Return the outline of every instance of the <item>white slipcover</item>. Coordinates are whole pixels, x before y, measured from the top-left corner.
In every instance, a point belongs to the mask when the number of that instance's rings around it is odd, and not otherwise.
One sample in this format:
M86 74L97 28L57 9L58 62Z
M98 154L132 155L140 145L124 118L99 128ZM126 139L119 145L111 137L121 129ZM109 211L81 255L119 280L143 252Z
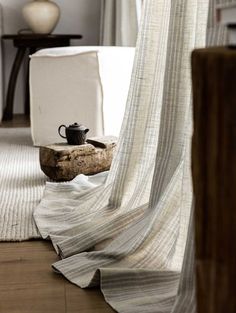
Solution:
M113 135L118 136L120 129L126 102L129 87L135 48L119 47L69 47L63 48L43 49L31 56L30 69L30 94L31 128L33 141L34 145L42 145L64 141L59 136L57 130L59 125L64 124L68 125L75 122L82 123L90 129L88 136Z

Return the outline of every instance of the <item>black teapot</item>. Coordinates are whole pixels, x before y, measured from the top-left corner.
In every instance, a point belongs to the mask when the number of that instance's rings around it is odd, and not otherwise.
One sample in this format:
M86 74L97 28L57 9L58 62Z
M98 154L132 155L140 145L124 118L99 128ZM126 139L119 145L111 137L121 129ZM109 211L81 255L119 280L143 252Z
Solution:
M68 144L71 145L81 145L85 143L86 139L86 135L89 130L89 129L84 126L77 123L75 123L71 125L70 124L68 128L64 125L62 125L58 128L58 132L61 137L67 139ZM65 135L67 136L63 136L61 133L61 130L64 126L65 130Z

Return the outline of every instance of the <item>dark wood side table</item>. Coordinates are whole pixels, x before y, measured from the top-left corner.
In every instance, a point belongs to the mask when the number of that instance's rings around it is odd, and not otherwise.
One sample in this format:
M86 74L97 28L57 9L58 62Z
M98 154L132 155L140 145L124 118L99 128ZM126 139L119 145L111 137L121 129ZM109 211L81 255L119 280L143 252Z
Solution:
M3 35L2 38L4 40L12 40L14 45L17 49L16 56L12 68L9 81L6 100L6 104L3 115L3 120L12 120L13 116L13 109L15 89L18 74L26 52L28 52L28 55L35 53L39 49L44 48L61 47L66 46L70 46L70 41L73 39L81 39L83 35L69 34L51 34L47 35L33 34L18 34L14 35ZM29 76L28 74L26 85L25 113L27 116L29 113Z

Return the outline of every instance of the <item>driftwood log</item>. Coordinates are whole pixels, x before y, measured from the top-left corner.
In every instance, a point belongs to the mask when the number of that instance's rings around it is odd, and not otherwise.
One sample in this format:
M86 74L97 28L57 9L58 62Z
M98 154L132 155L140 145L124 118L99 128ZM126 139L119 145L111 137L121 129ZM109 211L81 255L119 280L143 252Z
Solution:
M194 51L192 58L194 107L194 133L192 150L193 164L193 178L195 198L196 250L197 286L198 313L236 313L236 307L236 50L224 48L210 48Z
M110 169L111 164L115 150L117 141L116 137L107 136L103 137L96 137L88 139L86 144L82 145L69 145L65 143L54 144L40 147L40 165L43 172L51 179L55 181L67 181L71 180L79 174L92 175Z

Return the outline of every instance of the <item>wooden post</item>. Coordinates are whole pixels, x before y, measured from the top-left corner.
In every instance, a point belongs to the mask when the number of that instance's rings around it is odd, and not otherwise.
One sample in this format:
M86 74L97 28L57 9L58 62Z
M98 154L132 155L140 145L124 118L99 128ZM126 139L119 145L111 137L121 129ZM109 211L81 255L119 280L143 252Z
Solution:
M198 313L236 313L236 307L236 50L224 48L208 48L194 51L192 57L193 90L194 106L194 132L192 148L192 162L195 199L196 243L197 296L198 306Z

